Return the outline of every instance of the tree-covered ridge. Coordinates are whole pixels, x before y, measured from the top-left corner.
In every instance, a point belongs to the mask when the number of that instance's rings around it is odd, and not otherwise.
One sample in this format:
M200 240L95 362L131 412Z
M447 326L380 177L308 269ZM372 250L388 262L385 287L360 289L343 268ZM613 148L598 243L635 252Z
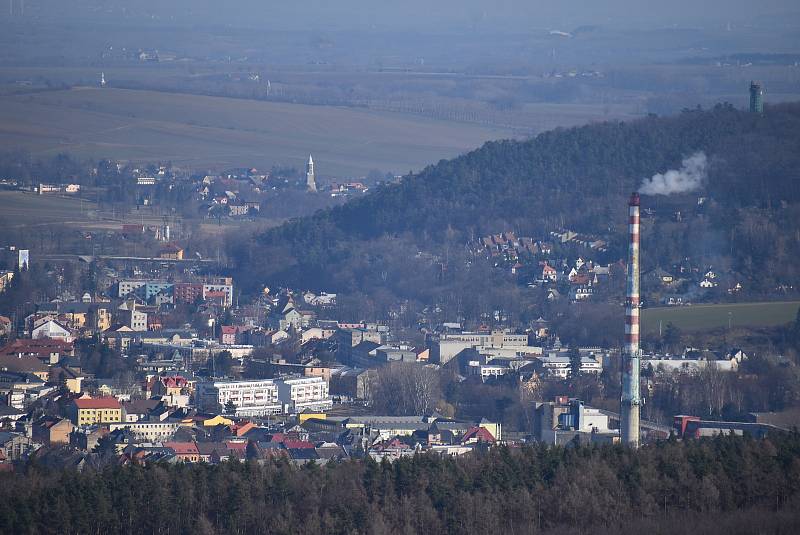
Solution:
M461 244L472 237L509 229L533 235L566 226L581 231L609 231L621 238L624 227L625 198L646 177L679 166L682 158L697 151L705 151L711 162L709 178L698 193L714 200L707 213L709 230L724 230L740 224L758 210L766 211L760 222L778 226L767 233L786 236L798 227L792 212L789 216L778 211L795 205L800 196L800 103L769 107L763 115L746 113L722 104L708 111L691 110L674 117L650 117L628 123L609 122L547 132L528 141L493 141L466 155L433 165L397 184L386 186L367 196L272 229L260 237L258 247L235 251L246 282L269 277L286 284L348 288L347 265L369 241L400 235L424 250L450 241ZM744 253L726 243L719 247L733 252L734 262L743 262ZM744 231L724 239L742 241ZM796 239L786 245L796 248Z
M685 442L669 441L635 451L617 446L499 448L459 458L422 455L379 464L369 460L296 467L284 461L185 465L158 464L56 473L30 466L27 473L0 474L0 533L302 533L306 534L461 533L564 533L589 530L600 533L684 533L687 522L702 533L791 533L800 527L797 509L800 486L800 436L795 432L764 440L727 436Z

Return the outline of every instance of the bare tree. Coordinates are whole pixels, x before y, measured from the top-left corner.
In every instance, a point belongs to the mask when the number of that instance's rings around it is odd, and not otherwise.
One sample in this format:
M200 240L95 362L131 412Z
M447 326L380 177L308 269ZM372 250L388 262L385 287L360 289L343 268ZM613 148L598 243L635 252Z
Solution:
M425 414L433 410L441 394L441 387L439 373L436 369L425 365L413 363L391 363L378 369L370 393L370 397L374 407L378 410L393 415Z
M725 403L727 395L728 385L727 377L725 373L721 371L715 362L709 361L698 374L698 379L701 385L703 398L707 414L711 415L714 414L719 415Z

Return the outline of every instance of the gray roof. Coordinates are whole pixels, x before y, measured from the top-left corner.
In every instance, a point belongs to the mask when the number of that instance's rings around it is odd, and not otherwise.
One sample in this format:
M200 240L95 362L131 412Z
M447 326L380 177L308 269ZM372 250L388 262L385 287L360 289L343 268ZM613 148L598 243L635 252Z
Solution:
M4 417L13 416L17 416L25 414L25 413L13 407L6 405L0 404L0 418Z
M36 305L37 312L42 313L87 313L94 308L102 308L101 304L107 307L111 307L111 303L95 303L73 302L49 302L47 303L41 303Z
M355 350L369 352L381 346L381 344L365 340L360 342L352 348Z
M4 431L0 431L0 444L4 444L15 438L22 436L21 434Z

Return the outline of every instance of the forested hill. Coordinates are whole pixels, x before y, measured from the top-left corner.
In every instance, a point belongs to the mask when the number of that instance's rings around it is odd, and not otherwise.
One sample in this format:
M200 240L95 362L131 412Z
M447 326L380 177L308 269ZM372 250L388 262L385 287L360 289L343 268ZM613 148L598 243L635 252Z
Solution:
M439 252L444 244L463 245L469 238L512 229L523 235L538 235L564 226L582 232L606 232L618 239L611 252L620 252L625 220L625 198L648 176L680 167L682 159L697 151L705 151L710 161L709 175L702 188L692 194L692 200L704 195L712 200L702 222L702 237L681 235L680 240L714 239L714 246L730 255L732 264L749 269L760 269L759 258L777 243L788 254L799 246L791 234L798 228L796 207L800 196L800 103L769 106L762 116L719 105L710 110L692 110L673 117L650 117L628 123L609 122L547 132L527 141L496 141L455 159L439 163L354 201L275 228L258 237L258 247L241 243L233 249L243 283L252 287L265 282L344 291L363 287L363 279L379 268L385 281L392 271L391 261L375 265L375 256L387 255L380 245L391 241L403 255L415 249ZM668 263L684 244L676 243L673 250L659 243L657 263ZM650 197L643 204L662 202Z

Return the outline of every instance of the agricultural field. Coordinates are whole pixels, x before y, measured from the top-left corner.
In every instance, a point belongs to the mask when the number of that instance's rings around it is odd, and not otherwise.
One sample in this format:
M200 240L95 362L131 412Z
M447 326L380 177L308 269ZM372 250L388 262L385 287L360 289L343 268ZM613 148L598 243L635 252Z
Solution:
M794 320L800 307L800 301L784 301L780 302L762 302L704 305L695 305L680 307L663 307L646 309L642 309L642 328L643 334L658 334L660 325L663 330L670 323L686 332L710 330L722 327L763 327L782 325Z
M329 106L316 106L138 90L84 87L70 89L0 95L0 147L29 149L34 155L52 155L63 152L85 157L148 161L167 161L199 168L217 168L249 166L268 168L275 164L302 167L311 152L315 156L319 175L326 177L362 176L372 169L402 173L418 169L444 158L449 158L479 146L488 140L512 136L508 130L393 113Z
M0 224L11 226L25 226L41 224L75 224L80 225L88 223L95 217L96 206L94 203L77 198L58 195L40 195L31 192L11 191L0 191Z

